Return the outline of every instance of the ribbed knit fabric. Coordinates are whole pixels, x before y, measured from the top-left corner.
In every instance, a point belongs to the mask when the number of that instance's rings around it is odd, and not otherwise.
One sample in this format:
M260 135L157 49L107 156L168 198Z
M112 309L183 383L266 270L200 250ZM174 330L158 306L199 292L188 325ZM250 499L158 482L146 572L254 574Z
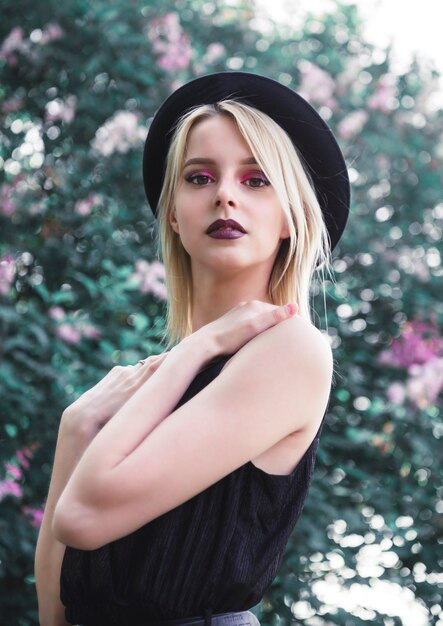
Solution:
M67 547L61 577L61 596L69 623L87 626L148 626L162 620L204 615L205 611L215 613L247 610L259 602L275 577L282 560L287 542L301 512L311 480L318 443L323 423L324 416L318 433L294 471L289 476L269 475L249 462L186 502L147 524L136 532L96 550L84 551ZM226 355L204 369L196 376L176 407L181 406L215 378L231 355Z

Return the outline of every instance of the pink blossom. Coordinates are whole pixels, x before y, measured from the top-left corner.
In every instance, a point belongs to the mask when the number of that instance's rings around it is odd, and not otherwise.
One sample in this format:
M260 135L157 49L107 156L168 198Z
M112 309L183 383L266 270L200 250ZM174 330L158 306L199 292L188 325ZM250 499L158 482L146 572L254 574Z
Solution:
M226 49L224 45L218 42L214 42L209 45L203 58L204 62L208 64L212 64L213 63L222 57L226 54Z
M326 105L332 110L336 109L337 103L333 97L335 86L335 82L329 74L319 67L311 62L303 60L298 65L301 75L301 82L298 90L301 96L310 102L315 104Z
M29 464L28 459L32 458L33 454L32 450L28 447L26 447L16 451L16 457L21 464L23 468L29 468Z
M96 339L100 337L101 333L99 329L90 324L85 324L80 327L80 331L83 336L92 339Z
M92 207L99 205L101 202L101 197L97 194L90 194L87 198L77 201L74 207L74 211L80 215L85 216L89 215L92 211Z
M387 397L391 403L399 405L403 403L405 399L406 394L406 390L404 385L398 382L393 382L389 387L387 391Z
M419 408L425 409L430 405L435 403L443 387L443 357L435 357L422 364L415 364L410 367L408 371L410 377L407 383L408 392L411 398Z
M70 95L64 100L59 98L49 101L45 106L46 112L46 116L45 118L47 122L52 122L61 121L67 123L71 123L74 118L77 99L75 95Z
M5 496L9 495L13 496L20 499L23 495L22 489L20 485L12 479L7 478L0 482L0 502Z
M4 467L6 471L6 478L0 482L0 501L7 495L11 495L20 499L23 495L22 489L18 482L23 476L22 468L29 469L29 463L28 459L32 458L33 454L31 447L25 447L15 452L15 457L12 462L5 463Z
M170 92L172 93L181 87L184 83L184 81L177 79L170 82Z
M12 197L14 186L4 182L0 189L0 213L8 217L14 214L16 207Z
M10 32L3 42L0 51L0 57L5 57L9 58L12 52L17 50L21 50L23 46L23 42L24 32L21 27L14 27Z
M379 362L386 365L390 365L400 367L407 369L412 365L425 363L434 357L443 355L443 339L440 335L439 330L435 322L429 323L416 319L406 322L402 327L400 337L393 340L390 349L382 351L379 357Z
M17 466L11 463L6 463L5 466L6 471L14 480L18 480L22 477L22 473L21 469Z
M182 37L176 45L170 45L166 51L166 53L159 57L158 64L161 68L167 71L173 71L181 69L186 69L188 66L193 53L188 46L186 37Z
M140 291L143 293L152 293L162 300L167 300L167 291L165 283L165 270L163 264L157 261L150 263L141 259L136 262L136 271L133 276L140 284Z
M56 333L60 338L68 343L75 344L79 342L81 338L81 334L78 328L73 325L69 323L62 323L56 328Z
M62 321L66 318L66 314L63 308L59 306L54 306L49 309L49 316L53 319L57 321Z
M377 110L387 113L391 111L394 107L394 100L397 92L396 83L396 77L392 74L385 74L380 77L377 83L376 89L373 95L369 99L367 104L370 109Z
M91 143L92 147L104 156L108 156L115 152L125 153L142 143L146 137L146 129L138 125L140 116L130 111L117 111L113 116L106 121L104 125L97 130L94 138Z
M9 291L10 285L14 282L16 274L16 265L15 261L12 256L8 255L0 259L0 294L7 295Z
M42 31L42 35L38 43L41 45L45 45L53 41L59 40L64 36L64 32L60 25L56 23L49 23L45 25Z
M44 507L33 507L24 506L22 509L23 513L30 518L30 521L33 527L39 528L41 525L44 513Z
M69 343L78 343L83 336L90 339L98 339L101 335L101 331L91 324L83 321L62 321L66 319L66 312L60 307L52 307L49 311L50 317L56 321L62 322L56 329L56 333L60 338Z
M149 26L148 33L148 38L152 42L154 52L159 55L157 61L159 66L168 71L173 71L187 68L192 57L192 49L190 45L189 37L182 32L178 14L174 12L168 12L162 17L154 19Z
M1 111L6 114L10 113L15 112L21 109L24 103L24 99L16 97L12 97L4 101L1 105Z
M356 110L347 115L346 117L341 120L337 127L337 132L343 139L348 140L360 133L364 125L367 121L369 117L368 113L363 110Z

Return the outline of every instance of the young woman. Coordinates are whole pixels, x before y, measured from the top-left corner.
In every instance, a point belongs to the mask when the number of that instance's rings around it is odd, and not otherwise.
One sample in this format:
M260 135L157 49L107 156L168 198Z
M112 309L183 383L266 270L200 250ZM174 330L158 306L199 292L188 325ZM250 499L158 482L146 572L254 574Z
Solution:
M145 146L144 181L149 202L159 222L160 240L168 287L167 336L169 350L130 366L113 368L107 376L65 410L61 422L50 489L36 553L36 575L41 625L126 626L259 624L250 609L260 601L278 571L288 539L299 516L310 482L320 433L328 403L333 372L330 344L310 320L309 292L315 270L329 268L330 253L344 230L349 208L349 186L344 160L330 130L311 106L291 90L270 79L251 74L228 72L201 77L180 88L166 100L153 120Z

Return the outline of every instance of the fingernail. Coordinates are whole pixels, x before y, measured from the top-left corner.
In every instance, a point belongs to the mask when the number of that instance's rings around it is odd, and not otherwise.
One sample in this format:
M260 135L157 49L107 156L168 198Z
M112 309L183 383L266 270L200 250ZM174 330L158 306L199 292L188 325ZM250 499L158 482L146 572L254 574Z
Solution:
M296 305L292 303L288 303L286 306L286 309L290 315L294 314L295 313L297 309Z

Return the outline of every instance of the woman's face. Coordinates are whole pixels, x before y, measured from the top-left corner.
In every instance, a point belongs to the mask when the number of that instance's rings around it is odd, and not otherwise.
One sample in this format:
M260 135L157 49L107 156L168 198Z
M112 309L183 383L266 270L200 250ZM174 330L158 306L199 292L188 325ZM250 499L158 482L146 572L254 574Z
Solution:
M232 272L258 265L269 276L282 239L289 236L289 231L275 191L256 162L248 146L233 120L226 116L218 115L198 122L189 133L184 165L175 196L175 208L170 217L171 226L180 237L183 246L190 256L193 274L210 269L217 272ZM238 238L213 238L207 232L208 228L217 219L225 220L234 219L246 232Z

